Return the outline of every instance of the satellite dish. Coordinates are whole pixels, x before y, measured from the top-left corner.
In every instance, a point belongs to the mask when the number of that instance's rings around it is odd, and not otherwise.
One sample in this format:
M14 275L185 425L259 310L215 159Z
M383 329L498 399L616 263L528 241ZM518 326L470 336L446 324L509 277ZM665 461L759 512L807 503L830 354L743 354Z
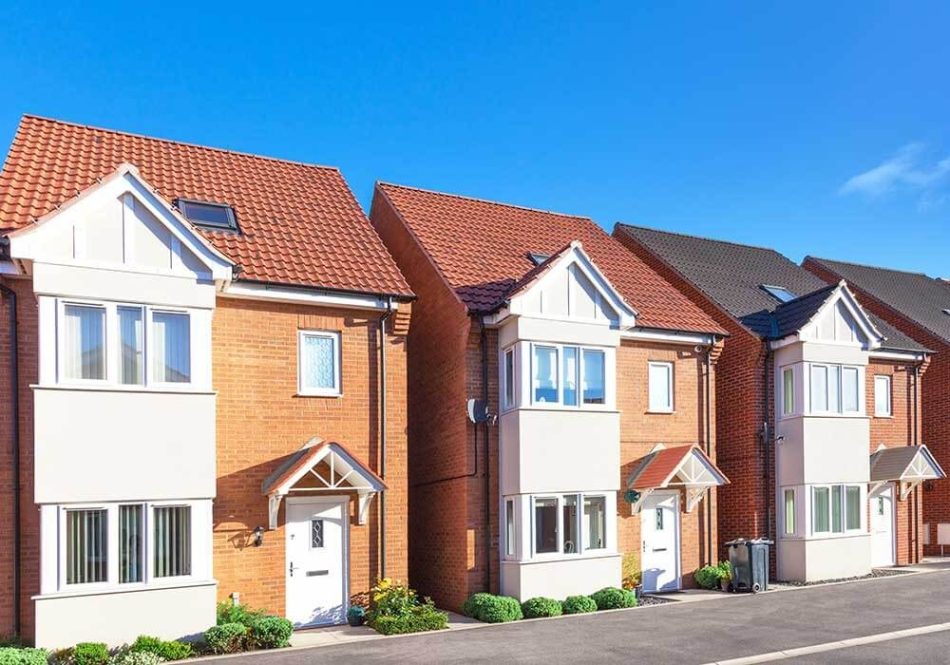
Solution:
M491 417L488 411L487 403L483 400L475 399L469 399L467 402L467 412L469 420L473 423L478 424L485 422L491 419Z

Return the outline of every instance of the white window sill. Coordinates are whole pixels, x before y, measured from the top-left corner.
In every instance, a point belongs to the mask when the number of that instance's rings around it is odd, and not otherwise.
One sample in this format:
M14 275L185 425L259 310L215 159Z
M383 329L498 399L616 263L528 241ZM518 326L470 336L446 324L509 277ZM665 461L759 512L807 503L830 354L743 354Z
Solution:
M536 555L529 559L517 560L519 559L506 559L505 562L510 563L515 563L523 565L551 563L554 562L564 562L589 560L618 557L621 555L614 550L610 549L600 549L596 550L588 550L581 554L566 554L556 553Z
M553 403L546 404L536 403L531 405L509 409L506 413L518 410L527 411L542 411L566 413L619 413L619 410L602 406L595 407L591 406L583 407L565 406Z
M205 580L180 579L163 583L153 582L146 584L111 585L89 585L84 588L81 584L76 587L53 592L39 594L31 597L32 600L45 600L61 598L84 597L156 591L162 591L175 589L217 586L218 582L214 579Z
M894 418L893 414L874 414L873 418L878 419L892 419Z
M340 392L300 392L298 391L295 395L295 397L302 398L342 398L344 393Z
M841 533L827 533L823 532L819 533L813 533L801 539L809 541L826 540L837 540L860 537L870 537L870 533L860 529L852 530Z
M209 390L204 390L185 383L183 388L176 385L163 384L159 386L149 386L83 383L79 384L71 384L61 383L48 385L38 384L31 384L30 388L34 390L41 390L119 393L166 394L205 395L216 395L217 391Z
M647 410L646 413L650 415L675 415L677 412L674 410Z

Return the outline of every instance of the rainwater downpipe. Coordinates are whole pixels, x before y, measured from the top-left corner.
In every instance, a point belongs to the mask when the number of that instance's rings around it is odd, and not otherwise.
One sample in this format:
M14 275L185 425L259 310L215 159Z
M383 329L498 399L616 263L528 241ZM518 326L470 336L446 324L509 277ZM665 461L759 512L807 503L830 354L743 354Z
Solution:
M10 354L11 415L13 441L12 454L13 488L13 509L14 517L12 551L13 565L12 569L14 636L21 636L20 599L21 580L20 569L21 531L20 508L20 428L18 346L17 293L4 284L0 283L0 290L8 301Z
M918 429L919 389L920 364L916 363L913 368L913 411L912 420L913 424L912 437L913 446L919 445ZM919 559L918 555L920 539L919 492L920 486L914 488L913 506L914 516L913 522L914 526L914 535L913 562L917 563Z
M712 364L711 357L713 350L713 345L710 345L707 349L705 361L705 395L704 399L705 405L705 452L708 458L712 460L711 445L711 372ZM712 488L710 488L706 503L706 518L707 550L706 563L713 566L713 553L712 514L713 510L712 503Z
M487 418L484 423L484 461L483 465L484 487L484 518L485 532L484 555L485 574L486 580L485 591L491 593L491 536L492 532L490 523L491 507L490 484L490 428L489 421ZM480 317L481 376L482 388L482 397L487 410L489 402L489 387L488 383L489 377L487 332L484 317ZM477 432L478 425L476 422L475 427Z
M765 538L771 538L771 521L769 509L769 499L771 479L769 464L769 445L772 439L769 423L769 398L772 388L772 383L770 379L770 362L772 355L772 350L766 341L766 350L764 366L763 419L762 447L764 483L763 487L764 515L766 529Z
M385 481L386 475L386 438L387 416L386 405L387 401L386 346L386 325L393 315L392 299L390 296L387 300L386 313L380 317L379 333L380 341L380 385L379 389L380 405L380 432L379 436L380 444L380 478ZM379 499L380 562L380 579L386 579L386 515L385 511L386 501L386 489L381 489Z

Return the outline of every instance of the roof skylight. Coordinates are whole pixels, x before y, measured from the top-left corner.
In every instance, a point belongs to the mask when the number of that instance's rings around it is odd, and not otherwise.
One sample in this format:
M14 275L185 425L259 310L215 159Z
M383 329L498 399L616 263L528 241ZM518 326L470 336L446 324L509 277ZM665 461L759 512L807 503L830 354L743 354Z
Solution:
M763 284L759 286L770 295L780 302L785 303L795 299L797 296L787 289L783 287Z
M536 265L534 266L539 266L550 258L550 255L538 252L528 252L528 258Z
M174 202L184 216L195 225L212 230L238 231L237 224L233 209L228 204L208 202L179 198Z

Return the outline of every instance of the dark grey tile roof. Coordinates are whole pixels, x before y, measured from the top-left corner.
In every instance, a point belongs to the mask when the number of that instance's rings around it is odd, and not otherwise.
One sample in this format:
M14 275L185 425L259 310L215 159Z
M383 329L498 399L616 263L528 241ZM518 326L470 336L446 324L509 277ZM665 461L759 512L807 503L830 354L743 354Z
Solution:
M933 278L921 273L913 273L818 258L808 257L812 261L828 269L945 341L950 342L950 316L943 310L950 310L950 285L945 281Z
M617 224L617 230L628 235L642 244L755 334L763 338L777 338L796 330L793 326L799 321L804 324L822 303L821 292L829 293L826 282L774 250L770 249L622 224ZM891 350L924 352L924 347L869 312L870 319L886 339L884 347ZM764 290L761 285L782 287L798 297L784 305Z
M882 482L899 480L917 455L922 454L933 468L938 477L945 477L945 474L939 464L929 451L926 446L900 446L891 448L884 448L872 454L870 458L870 482Z

